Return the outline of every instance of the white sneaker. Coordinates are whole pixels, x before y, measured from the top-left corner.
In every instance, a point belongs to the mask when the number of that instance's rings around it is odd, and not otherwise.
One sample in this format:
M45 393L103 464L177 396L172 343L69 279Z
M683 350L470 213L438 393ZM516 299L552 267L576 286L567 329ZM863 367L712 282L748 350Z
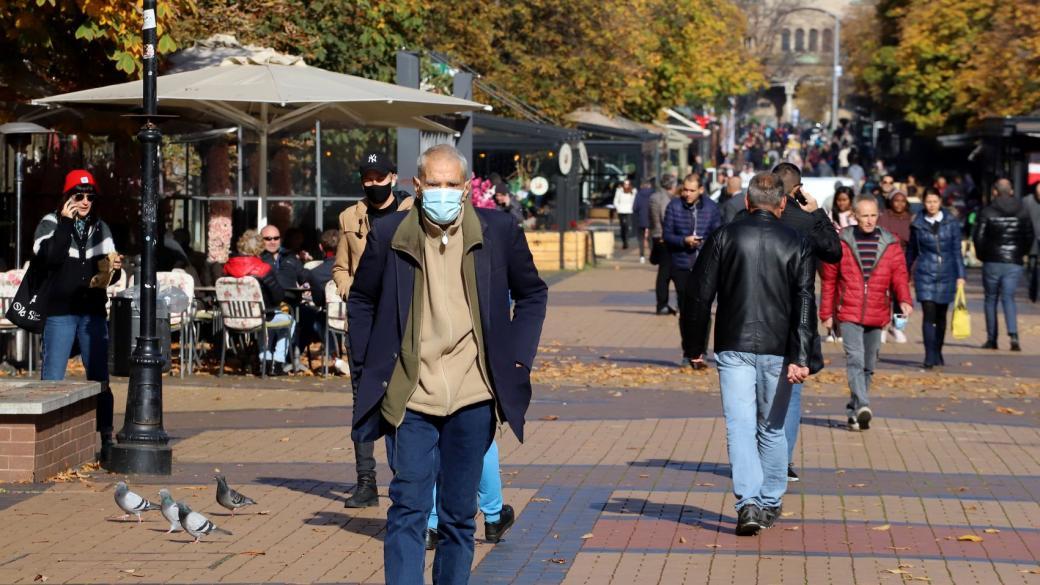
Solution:
M641 265L646 263L646 260L645 256L641 256L639 261Z
M335 360L334 367L335 371L342 375L350 377L350 371L349 366L346 361L338 358Z
M904 344L908 342L906 334L902 331L898 329L894 329L892 333L893 333L893 341L898 344Z

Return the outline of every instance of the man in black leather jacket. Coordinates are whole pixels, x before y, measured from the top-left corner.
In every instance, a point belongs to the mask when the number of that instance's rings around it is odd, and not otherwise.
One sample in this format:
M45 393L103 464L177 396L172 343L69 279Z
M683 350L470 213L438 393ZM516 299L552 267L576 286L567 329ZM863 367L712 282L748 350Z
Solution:
M992 203L979 213L973 236L973 241L977 256L983 263L983 280L985 295L985 309L987 340L982 347L986 349L997 349L998 328L997 311L998 300L1002 303L1012 351L1021 351L1018 335L1015 293L1023 272L1023 258L1032 248L1035 236L1029 212L1015 195L1011 182L1007 179L999 179L994 185L992 191Z
M781 501L787 485L788 454L784 426L792 384L803 382L809 374L813 329L815 325L813 249L810 242L780 220L787 202L780 178L772 173L760 173L753 178L747 191L748 214L713 233L695 265L690 286L682 303L688 309L680 314L683 338L689 340L692 355L704 357L712 303L718 295L714 346L720 381L738 520L737 535L753 535L761 528L771 526L780 513Z

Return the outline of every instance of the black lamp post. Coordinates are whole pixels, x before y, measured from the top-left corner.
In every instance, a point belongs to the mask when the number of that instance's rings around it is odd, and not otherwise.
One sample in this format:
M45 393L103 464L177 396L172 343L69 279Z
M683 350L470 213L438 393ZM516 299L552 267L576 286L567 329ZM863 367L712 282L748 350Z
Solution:
M154 123L157 116L156 81L157 72L156 55L157 38L156 23L156 0L143 0L143 111L144 123L138 134L142 149L142 179L141 206L142 240L140 295L140 332L131 360L131 369L124 425L117 436L118 443L102 454L103 465L111 472L170 475L172 463L172 450L168 444L168 437L163 427L162 382L163 357L156 332L156 250L158 235L158 152L163 135Z

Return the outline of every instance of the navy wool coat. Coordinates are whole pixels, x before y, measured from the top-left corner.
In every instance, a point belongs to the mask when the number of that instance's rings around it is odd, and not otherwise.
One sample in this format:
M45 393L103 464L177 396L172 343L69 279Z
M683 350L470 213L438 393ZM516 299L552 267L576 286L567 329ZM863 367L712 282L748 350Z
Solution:
M466 213L475 212L481 224L482 242L474 251L478 301L489 376L499 411L522 442L526 412L532 395L530 373L536 354L547 305L547 286L538 275L526 238L509 214L467 206ZM352 369L359 378L357 396L354 408L352 438L357 441L372 441L392 430L392 426L381 418L380 405L397 361L412 302L417 264L412 255L391 246L394 235L404 220L415 221L419 215L401 211L390 215L373 224L347 302Z

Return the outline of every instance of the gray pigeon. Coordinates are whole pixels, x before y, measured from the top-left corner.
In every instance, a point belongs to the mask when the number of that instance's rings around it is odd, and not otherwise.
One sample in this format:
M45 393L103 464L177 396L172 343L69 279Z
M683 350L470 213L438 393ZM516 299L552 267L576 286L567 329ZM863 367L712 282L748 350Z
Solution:
M231 511L231 515L234 516L236 509L250 505L255 505L257 502L229 487L227 483L226 478L222 475L217 475L215 478L217 482L216 497L217 502L225 508Z
M141 521L141 514L147 511L160 510L160 507L154 504L135 493L129 490L125 482L121 481L115 486L114 498L115 502L124 513L121 519L126 520L132 515L136 515L139 524Z
M172 498L170 492L164 488L159 491L161 502L161 510L163 515L171 524L170 528L166 533L173 533L181 530L179 519L179 514L176 502Z
M203 535L208 535L212 532L219 532L228 535L233 534L229 531L218 527L204 516L198 512L194 512L188 505L182 502L177 502L179 520L182 527L186 532L195 538L194 543L198 543Z

